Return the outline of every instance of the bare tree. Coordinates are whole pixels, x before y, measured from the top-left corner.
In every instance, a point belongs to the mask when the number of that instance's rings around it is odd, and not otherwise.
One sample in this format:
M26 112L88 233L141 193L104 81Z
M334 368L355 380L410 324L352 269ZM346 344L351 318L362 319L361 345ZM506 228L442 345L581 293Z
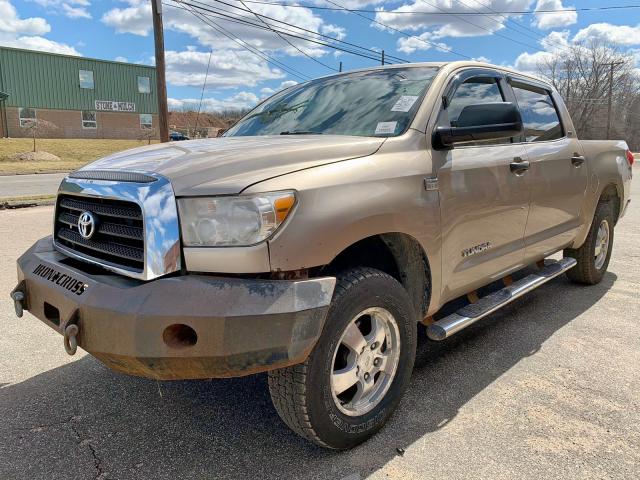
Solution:
M46 120L34 118L35 119L30 119L21 124L21 128L25 134L33 138L33 152L36 152L36 139L51 135L57 131L58 127L52 122Z
M143 140L147 140L148 145L150 145L152 140L157 138L157 132L155 128L151 127L152 128L142 128L138 136L138 140L143 141Z
M626 136L631 139L639 133L636 129L630 138L629 125L627 118L633 105L640 107L636 101L640 94L640 78L636 72L633 57L623 53L601 42L593 42L573 45L555 53L538 64L538 73L551 82L564 98L578 134L584 138L602 138L606 129L606 115L609 98L611 68L613 64L612 104L613 108L613 130L617 136Z

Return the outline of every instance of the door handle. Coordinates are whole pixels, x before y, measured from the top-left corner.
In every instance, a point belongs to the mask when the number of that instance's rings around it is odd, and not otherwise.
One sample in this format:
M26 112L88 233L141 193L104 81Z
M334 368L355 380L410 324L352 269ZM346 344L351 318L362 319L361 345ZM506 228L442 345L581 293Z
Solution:
M585 161L585 157L581 155L575 154L571 157L571 162L574 167L580 167Z
M519 157L515 157L510 164L510 169L512 173L519 176L524 174L530 167L530 162Z

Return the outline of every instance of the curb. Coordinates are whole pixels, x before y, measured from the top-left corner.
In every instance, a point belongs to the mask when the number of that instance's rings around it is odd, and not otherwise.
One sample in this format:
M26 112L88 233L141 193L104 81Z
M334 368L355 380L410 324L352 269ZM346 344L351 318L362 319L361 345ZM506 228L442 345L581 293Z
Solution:
M24 208L39 206L49 206L55 204L55 195L50 198L36 199L30 199L28 198L24 199L18 198L0 199L0 210L6 210Z

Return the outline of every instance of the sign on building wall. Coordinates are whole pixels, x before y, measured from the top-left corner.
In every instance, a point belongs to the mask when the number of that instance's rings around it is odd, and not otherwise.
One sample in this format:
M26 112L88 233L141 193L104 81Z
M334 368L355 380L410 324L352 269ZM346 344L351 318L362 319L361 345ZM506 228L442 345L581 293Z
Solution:
M135 103L129 102L107 101L103 100L95 100L95 111L104 111L127 112L136 112Z

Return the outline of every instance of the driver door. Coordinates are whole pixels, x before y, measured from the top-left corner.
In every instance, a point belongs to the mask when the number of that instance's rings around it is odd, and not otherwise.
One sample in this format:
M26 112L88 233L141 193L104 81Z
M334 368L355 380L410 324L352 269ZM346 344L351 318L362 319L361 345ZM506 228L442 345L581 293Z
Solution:
M433 150L434 165L439 165L438 176L442 230L442 258L443 300L448 301L523 267L524 257L524 236L529 207L531 187L527 170L514 169L513 162L527 163L527 154L519 138L459 144L448 150ZM474 69L458 74L447 88L437 125L456 126L456 119L465 105L493 102L514 102L502 73L485 69Z

